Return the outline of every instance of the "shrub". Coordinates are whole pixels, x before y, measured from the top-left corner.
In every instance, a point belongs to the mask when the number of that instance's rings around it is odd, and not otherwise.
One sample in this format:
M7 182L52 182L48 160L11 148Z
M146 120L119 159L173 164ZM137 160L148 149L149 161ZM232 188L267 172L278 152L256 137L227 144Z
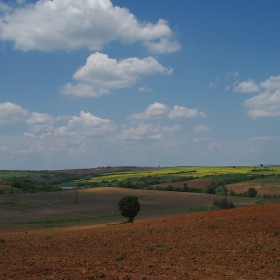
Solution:
M229 192L226 186L222 185L218 185L220 186L216 187L215 192L215 194L220 195L224 195L224 196L228 195L228 191Z
M221 199L223 200L217 200L213 201L213 205L216 207L218 207L222 209L227 209L234 208L234 205L232 201L228 201L225 199Z
M172 185L168 185L167 190L168 191L174 191L174 187Z
M231 196L235 196L235 192L232 190L231 189L229 195Z
M257 190L254 188L249 188L247 192L248 196L251 197L256 197L257 195Z
M215 182L212 181L211 184L206 187L206 193L213 194L215 194L215 189L217 188L217 184L216 186Z
M119 207L119 211L120 211L122 216L127 218L128 219L127 222L133 222L134 219L137 215L140 210L140 204L138 200L138 197L134 196L124 196L118 203Z

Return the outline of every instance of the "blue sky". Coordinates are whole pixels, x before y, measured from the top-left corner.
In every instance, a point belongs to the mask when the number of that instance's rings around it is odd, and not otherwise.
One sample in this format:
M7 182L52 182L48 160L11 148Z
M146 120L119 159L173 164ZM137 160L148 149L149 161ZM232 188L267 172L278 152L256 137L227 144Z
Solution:
M279 1L240 0L230 1L213 0L185 1L83 0L49 0L0 1L0 169L58 169L129 165L162 166L191 165L244 165L279 164L280 152L280 69Z

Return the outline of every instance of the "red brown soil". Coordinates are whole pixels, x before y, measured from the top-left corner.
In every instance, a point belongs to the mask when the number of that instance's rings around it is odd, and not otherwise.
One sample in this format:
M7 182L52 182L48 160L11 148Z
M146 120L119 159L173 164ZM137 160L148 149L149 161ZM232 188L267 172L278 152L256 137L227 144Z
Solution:
M266 205L211 212L200 213L169 218L106 226L98 226L76 227L60 229L35 229L24 227L0 227L0 279L193 279L230 279L234 280L243 279L280 279L280 237L275 231L280 231L280 205Z

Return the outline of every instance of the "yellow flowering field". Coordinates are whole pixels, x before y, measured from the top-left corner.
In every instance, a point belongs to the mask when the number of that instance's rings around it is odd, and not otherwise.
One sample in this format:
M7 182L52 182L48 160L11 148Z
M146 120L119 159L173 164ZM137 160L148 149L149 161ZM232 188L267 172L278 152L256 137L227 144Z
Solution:
M208 177L219 177L227 175L256 174L262 174L267 175L276 174L280 174L280 166L263 167L243 166L224 166L220 167L194 166L180 166L176 167L172 167L160 168L154 170L144 171L138 171L134 172L132 171L126 172L104 173L99 176L92 177L88 182L93 182L100 183L104 181L108 182L117 181L131 180L149 176L154 177L163 177L167 176L171 178L174 177L187 177L192 176L197 178Z

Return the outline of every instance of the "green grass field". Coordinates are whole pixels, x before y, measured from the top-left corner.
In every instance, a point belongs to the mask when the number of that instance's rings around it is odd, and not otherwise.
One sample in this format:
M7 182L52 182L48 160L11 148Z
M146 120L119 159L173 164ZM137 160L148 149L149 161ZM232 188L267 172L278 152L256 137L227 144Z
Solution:
M108 172L104 172L99 174L99 176L93 176L90 180L86 179L90 182L113 181L116 180L120 181L131 180L143 177L187 177L191 176L199 178L207 177L211 177L214 179L219 179L230 178L237 175L244 175L248 176L256 174L271 175L273 174L280 175L280 166L263 167L243 166L230 166L214 167L192 166L180 166L176 167L171 167L161 168L154 170L144 171L140 171ZM40 175L47 174L54 175L46 171L16 171L2 170L0 173L0 181L9 181L10 178L16 178L27 177L29 176L35 179L40 179ZM75 180L75 182L81 182L86 181L83 179Z
M104 182L114 183L114 181L124 181L128 180L132 181L144 177L159 177L168 179L192 176L198 178L209 178L222 180L235 178L238 176L249 177L255 175L274 175L272 174L280 175L280 166L262 167L254 167L248 166L244 167L240 166L235 167L231 166L232 167L176 167L162 168L155 170L147 171L127 172L105 173L97 177L93 177L87 182L98 183ZM85 180L82 179L75 182L82 182Z
M221 181L224 185L240 182L247 181L263 183L280 184L280 166L271 166L267 167L259 166L224 166L218 167L196 166L180 166L176 167L152 168L125 168L118 170L111 170L106 168L90 173L78 173L74 170L62 173L57 171L18 171L6 170L0 171L0 183L5 184L10 184L20 179L27 184L34 184L36 191L47 191L43 186L68 187L81 187L110 186L118 186L119 182L130 182L134 184L147 183L146 186L164 183L172 183L180 181L186 181L192 179L207 179ZM1 194L8 193L13 190L4 187L0 190ZM22 188L17 189L13 188L14 192L23 192Z

